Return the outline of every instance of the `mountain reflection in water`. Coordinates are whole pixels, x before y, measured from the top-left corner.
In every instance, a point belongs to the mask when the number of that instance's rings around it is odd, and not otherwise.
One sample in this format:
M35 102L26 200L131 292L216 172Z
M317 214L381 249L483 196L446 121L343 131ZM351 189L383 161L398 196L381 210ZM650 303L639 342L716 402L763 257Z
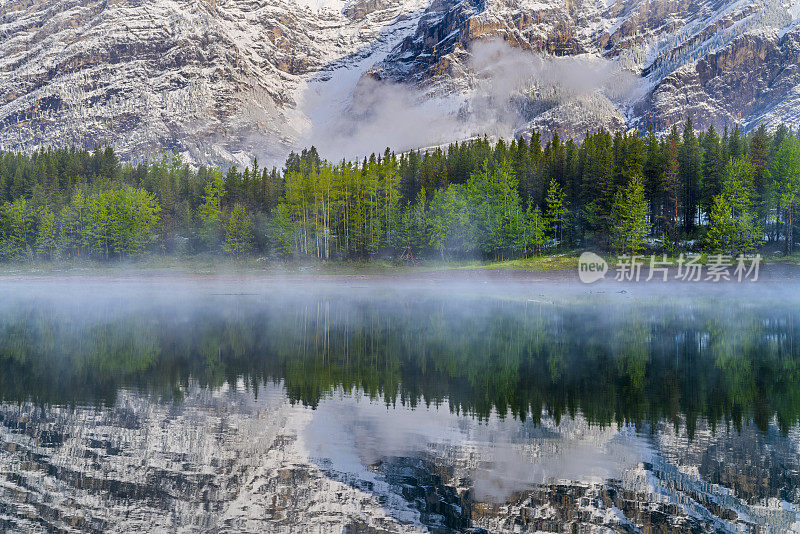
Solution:
M0 296L0 529L16 531L93 531L170 530L346 532L599 530L634 531L785 531L798 526L800 355L794 341L800 319L798 301L738 297L710 292L707 296L604 294L520 284L456 287L319 284L248 284L189 283L138 285L132 282L83 284L32 282Z

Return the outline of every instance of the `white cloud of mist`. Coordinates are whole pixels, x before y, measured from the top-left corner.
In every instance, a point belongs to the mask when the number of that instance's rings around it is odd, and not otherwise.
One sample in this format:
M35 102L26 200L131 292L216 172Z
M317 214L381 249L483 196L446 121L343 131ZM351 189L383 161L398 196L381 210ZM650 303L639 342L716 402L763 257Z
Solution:
M333 78L307 97L303 105L311 123L310 132L301 142L302 146L315 145L324 157L335 159L379 152L388 146L397 151L432 146L483 135L508 138L517 134L541 113L561 105L599 98L609 103L607 109L621 109L641 95L639 80L634 74L623 70L613 61L591 56L553 57L514 48L500 40L473 43L468 64L469 78L463 82L470 88L450 96L432 96L429 91L407 85L356 77Z

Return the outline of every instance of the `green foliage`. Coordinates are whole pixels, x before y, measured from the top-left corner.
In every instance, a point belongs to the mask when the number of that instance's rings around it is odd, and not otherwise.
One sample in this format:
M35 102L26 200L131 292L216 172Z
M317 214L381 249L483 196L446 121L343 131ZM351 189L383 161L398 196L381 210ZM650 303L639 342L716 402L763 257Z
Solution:
M111 148L38 150L28 155L0 152L0 260L87 258L112 259L139 255L150 249L187 252L218 251L227 245L229 219L239 204L236 221L251 220L253 236L245 253L346 260L437 255L447 259L475 255L488 259L520 258L542 251L546 242L575 243L585 248L638 249L643 233L664 236L664 251L677 254L685 241L707 233L725 230L725 207L716 201L720 194L731 211L736 236L725 245L738 250L754 250L765 240L781 244L791 253L800 202L800 141L787 127L743 133L738 127L719 136L713 129L697 133L688 119L680 132L676 126L666 137L600 130L588 133L580 144L554 136L542 145L540 136L492 144L485 138L420 152L374 154L360 159L335 163L323 160L314 147L288 157L283 170L261 168L256 160L243 168L192 168L178 156L162 154L147 163L121 163ZM629 187L636 178L644 191L633 200ZM642 194L649 224L632 224L642 220Z
M448 405L456 412L483 418L495 415L538 419L544 411L556 418L578 413L592 425L655 424L663 419L691 426L699 415L711 423L739 427L752 421L763 432L775 425L785 433L800 420L800 318L796 303L752 302L743 307L720 307L718 302L633 299L625 306L613 306L603 298L561 299L555 307L508 296L489 299L457 294L399 297L393 302L337 293L309 295L301 292L288 299L218 299L215 306L198 306L187 323L185 305L166 302L126 314L107 313L118 305L113 297L49 305L12 300L0 309L0 399L8 404L114 405L116 392L133 388L162 399L190 383L213 388L283 383L290 401L313 406L336 391L356 391L388 403Z
M430 236L430 227L428 219L426 195L424 187L420 191L414 204L406 209L401 222L401 256L407 258L413 259L421 255L427 248L431 241Z
M617 192L614 199L612 210L614 221L611 238L613 247L617 252L625 254L636 254L643 248L644 242L650 231L650 224L648 220L648 203L645 197L641 176L635 175L624 189Z
M465 189L461 184L452 184L446 189L437 190L431 202L430 209L430 245L435 249L439 250L443 260L448 254L455 255L469 253L474 249L474 231L468 196Z
M524 220L517 183L507 162L503 161L492 169L488 160L485 160L480 170L472 174L466 184L466 189L475 227L476 243L484 254L491 255L496 259L502 258L504 254L515 252Z
M81 249L85 250L88 244L88 227L89 229L88 209L86 199L81 189L76 189L70 202L63 209L61 215L61 225L60 248L63 253L77 257L81 257Z
M538 254L541 254L547 241L547 222L542 213L538 205L532 211L529 205L527 213L524 237L522 247L527 257L528 251Z
M785 226L786 244L786 251L788 255L793 252L794 238L794 216L800 201L800 140L788 137L780 141L770 170L767 174L767 180L772 181L769 190L771 194L767 197L772 199L771 205L778 214L782 211ZM775 233L779 233L776 216L776 228Z
M36 241L36 252L41 256L45 257L51 261L57 256L59 244L58 236L59 230L55 213L48 207L44 207L39 210L39 219L37 236Z
M715 197L713 206L709 218L709 226L705 241L705 248L708 252L727 253L750 253L754 252L760 240L760 231L755 222L751 207L753 168L750 162L744 158L731 159L724 171L721 194Z
M2 236L2 253L5 258L12 259L20 259L32 256L35 237L35 216L28 201L24 198L18 198L11 202L4 204L0 210L0 236Z
M286 256L292 253L295 246L297 235L290 208L285 204L279 204L272 212L268 227L269 237L273 247L273 251L280 256Z
M208 247L212 248L218 245L220 241L222 213L221 202L225 194L224 185L224 178L222 174L218 169L214 169L210 174L207 181L204 194L202 198L203 202L198 209L198 213L201 225L200 232Z
M732 208L726 199L723 195L717 195L714 199L714 203L710 215L710 222L705 241L705 248L707 252L716 253L729 252L734 248L735 236L735 225Z
M233 255L236 259L240 259L252 249L253 237L253 224L251 219L245 210L242 204L236 203L232 212L227 221L223 249L227 253Z
M545 200L547 208L545 214L548 228L554 238L561 242L563 238L563 230L567 220L568 211L565 205L565 200L566 196L558 182L554 179L551 179Z
M146 245L159 220L160 207L153 195L142 189L127 188L122 190L108 190L91 194L87 199L87 232L89 249L102 255L107 259L113 254L122 257L140 253Z

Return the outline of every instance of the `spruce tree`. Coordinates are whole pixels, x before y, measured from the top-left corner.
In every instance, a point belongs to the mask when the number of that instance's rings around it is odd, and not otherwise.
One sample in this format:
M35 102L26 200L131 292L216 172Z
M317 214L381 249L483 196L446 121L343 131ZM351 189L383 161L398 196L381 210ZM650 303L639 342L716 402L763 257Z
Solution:
M545 215L549 229L552 233L553 237L561 243L563 236L564 227L567 221L567 217L568 211L565 204L566 195L557 181L553 178L550 182L545 201L546 203L546 210Z
M687 119L683 132L683 137L679 152L679 179L683 187L682 196L684 229L688 232L693 232L698 205L700 200L700 146L694 131L691 119Z
M221 217L222 211L221 206L222 200L225 195L224 185L225 181L220 171L213 171L210 175L205 187L205 192L202 205L198 209L198 213L201 224L201 234L207 246L213 248L219 244L221 235Z
M636 174L625 187L616 192L613 206L614 222L611 237L612 246L616 252L627 254L636 254L641 250L650 231L650 224L648 220L649 207L645 194L642 178Z

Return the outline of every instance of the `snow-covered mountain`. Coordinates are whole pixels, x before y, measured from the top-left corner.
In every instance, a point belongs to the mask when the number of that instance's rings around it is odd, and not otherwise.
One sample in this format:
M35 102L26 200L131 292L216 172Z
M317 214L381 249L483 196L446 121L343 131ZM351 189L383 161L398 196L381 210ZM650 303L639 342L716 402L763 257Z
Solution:
M177 151L198 162L247 161L251 155L279 161L289 149L315 142L330 158L392 145L399 149L445 142L478 134L517 135L535 128L577 136L597 126L665 129L690 114L698 126L739 123L750 129L758 124L800 123L800 0L57 0L4 0L0 6L0 149L29 150L40 146L113 144L123 156L137 158L163 149Z

